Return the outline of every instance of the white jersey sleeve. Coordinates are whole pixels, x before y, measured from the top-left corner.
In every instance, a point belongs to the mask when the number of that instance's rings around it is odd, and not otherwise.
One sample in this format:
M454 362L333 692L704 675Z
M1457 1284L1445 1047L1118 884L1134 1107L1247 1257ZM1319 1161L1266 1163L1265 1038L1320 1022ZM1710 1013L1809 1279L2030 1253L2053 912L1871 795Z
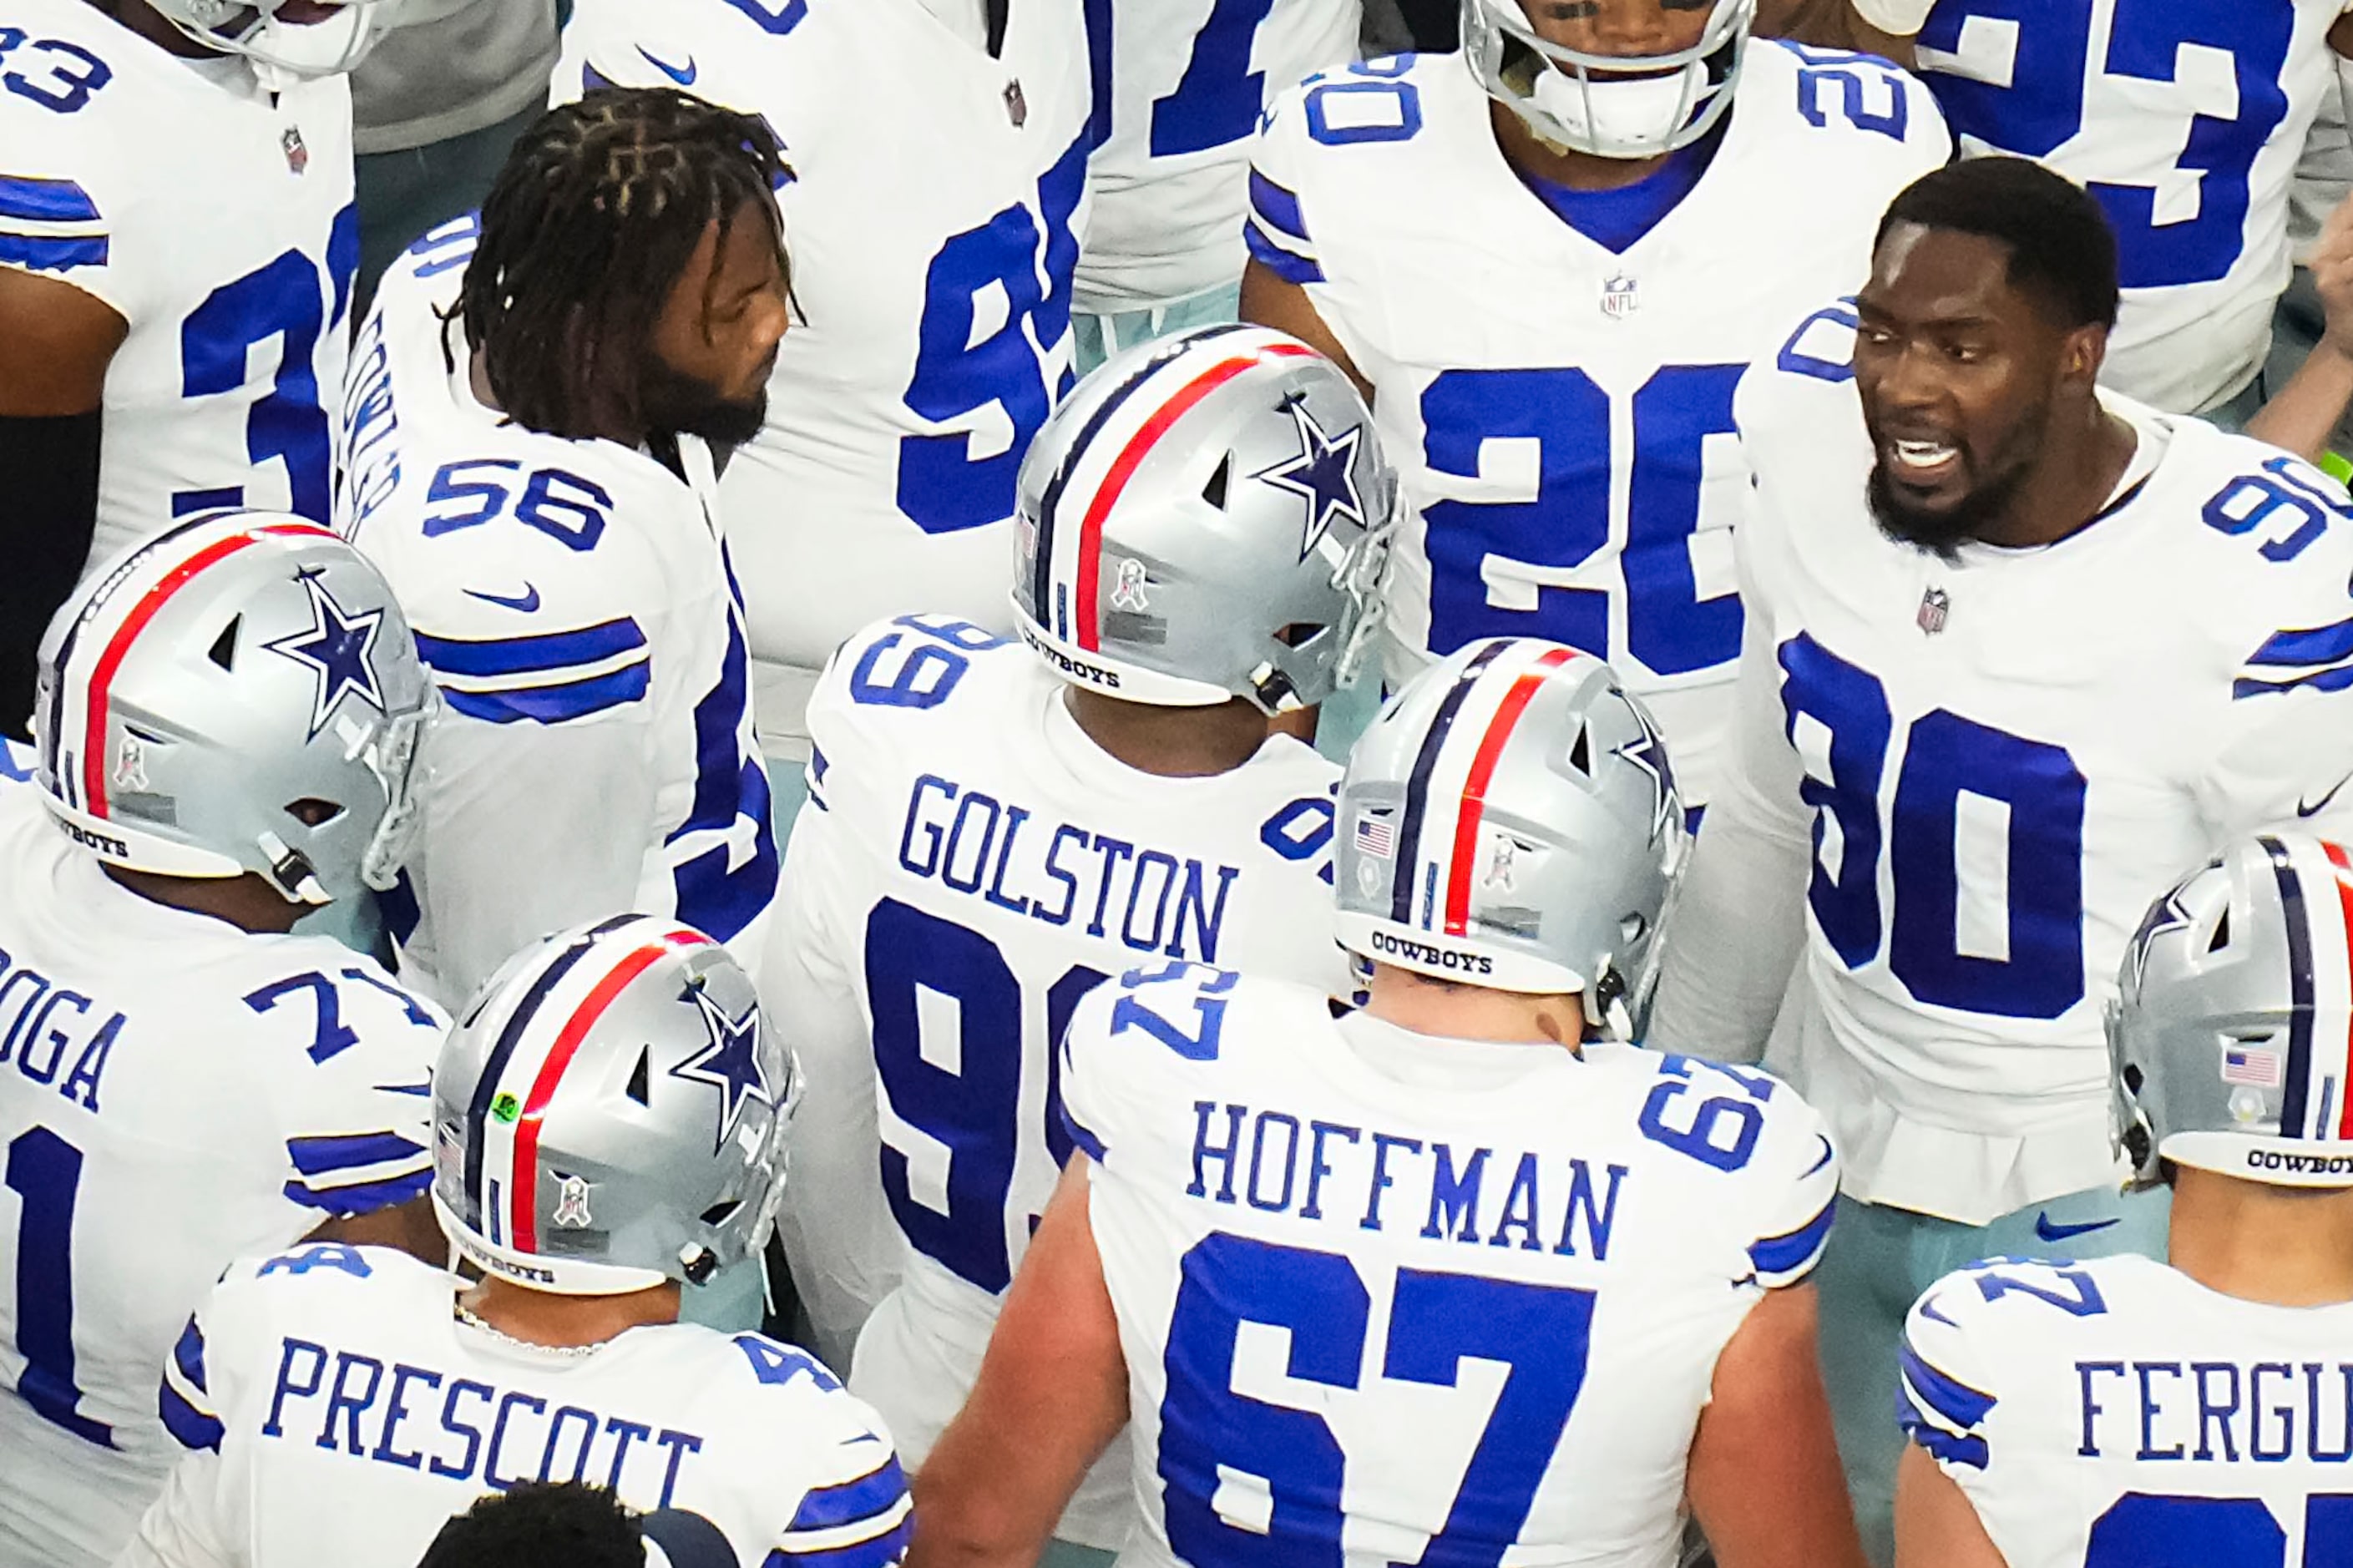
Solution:
M1251 134L1271 97L1311 71L1356 58L1363 0L1282 0L1239 7L1208 0L1168 0L1149 6L1110 7L1111 132L1088 164L1093 206L1079 264L1074 297L1079 309L1103 313L1150 308L1236 283L1244 261L1245 182Z
M2246 591L2214 593L2211 608L2229 625L2214 636L2218 648L2247 647L2242 664L2228 673L2230 701L2211 765L2196 790L2217 846L2265 828L2288 827L2340 839L2353 833L2353 792L2342 788L2353 772L2353 506L2341 485L2297 458L2249 447L2245 472L2226 483L2203 509L2211 523L2257 541Z
M860 933L845 928L842 892L859 872L827 796L828 756L817 749L807 766L807 795L787 844L765 995L772 1026L793 1044L806 1081L794 1134L792 1171L779 1215L779 1233L813 1329L814 1346L831 1365L847 1366L860 1327L899 1279L904 1245L881 1189L878 1156L881 1147L871 1026L862 995Z
M1733 763L1702 820L1693 858L1662 938L1665 949L1648 1041L1652 1047L1720 1060L1754 1061L1761 1058L1805 944L1804 894L1810 850L1797 757L1787 742L1769 620L1748 616L1734 695ZM1743 604L1756 605L1758 590L1747 563L1757 531L1771 521L1752 514L1739 531Z

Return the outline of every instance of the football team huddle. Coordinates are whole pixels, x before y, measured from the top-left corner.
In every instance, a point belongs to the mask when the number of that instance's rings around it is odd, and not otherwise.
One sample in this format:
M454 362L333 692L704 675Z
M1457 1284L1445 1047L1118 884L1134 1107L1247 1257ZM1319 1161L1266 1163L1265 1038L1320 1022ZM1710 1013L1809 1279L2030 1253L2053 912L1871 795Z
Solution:
M2353 510L2337 447L2353 393L2353 0L1461 0L1451 47L1386 55L1367 0L571 0L547 100L472 209L361 279L349 75L416 0L0 0L0 1568L2353 1568Z

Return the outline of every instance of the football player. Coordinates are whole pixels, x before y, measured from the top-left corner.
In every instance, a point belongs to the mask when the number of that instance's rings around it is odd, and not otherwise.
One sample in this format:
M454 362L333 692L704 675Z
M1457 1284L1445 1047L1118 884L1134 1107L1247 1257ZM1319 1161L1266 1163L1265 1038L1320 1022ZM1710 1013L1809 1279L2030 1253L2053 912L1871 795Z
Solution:
M2152 1250L2160 1241L2163 1205L2121 1201L2108 1133L2101 1017L2125 944L2154 892L2228 840L2298 817L2353 825L2353 510L2341 489L2297 458L2186 416L2163 416L2095 386L2117 300L2115 244L2099 204L2063 178L2024 160L1982 158L1938 170L1892 205L1860 302L1830 305L1802 326L1740 410L1759 486L1744 550L1749 637L1741 676L1739 768L1704 834L1667 963L1655 1038L1666 1047L1758 1053L1790 994L1774 1056L1833 1124L1852 1202L1822 1271L1826 1365L1867 1539L1884 1561L1898 1434L1888 1418L1901 1313L1933 1279L1983 1256Z
M2013 0L1850 0L1872 39L1916 65L1968 153L2000 152L2040 159L2091 189L2117 231L2123 300L2105 373L2107 384L2166 411L2201 411L2242 424L2261 405L2274 310L2291 276L2288 202L2296 165L2324 95L2337 93L2353 46L2349 0L2252 0L2214 7L2186 0L2017 6Z
M1859 1565L1815 1358L1811 1271L1831 1223L1837 1164L1818 1117L1772 1078L1632 1047L1660 920L1685 845L1682 809L1656 726L1600 661L1554 643L1501 637L1473 642L1399 691L1356 745L1340 790L1337 917L1345 942L1373 967L1369 1007L1336 1020L1323 994L1188 960L1138 966L1082 1002L1062 1047L1062 1098L1074 1154L1008 1301L972 1399L917 1477L921 1564L1026 1563L1085 1463L1125 1421L1147 1529L1124 1563L1569 1561L1664 1568L1677 1560L1686 1497L1725 1567Z
M917 1464L969 1391L1002 1298L1068 1152L1052 1047L1082 994L1122 971L1196 961L1276 975L1345 998L1354 987L1329 912L1335 766L1278 728L1280 718L1320 702L1349 675L1374 625L1397 489L1361 401L1343 374L1303 345L1266 330L1228 325L1130 350L1090 376L1046 425L1023 468L1014 609L1028 647L943 616L904 616L861 632L835 657L813 701L810 796L792 839L772 964L780 1024L810 1057L814 1091L786 1239L825 1349L857 1341L851 1386L876 1405ZM1107 1465L1065 1521L1063 1540L1116 1550L1134 1514L1124 1471Z
M1095 0L903 0L894 4L808 4L808 0L581 0L566 29L554 92L570 97L600 81L682 88L768 121L787 151L796 175L778 194L797 246L796 294L807 317L779 356L765 428L731 464L723 489L746 590L762 724L776 756L806 757L804 711L818 671L843 639L880 617L913 610L940 611L1002 633L1011 627L1000 589L1011 553L1016 478L1025 449L1070 382L1070 314L1089 152L1098 136L1087 13L1111 10Z
M1792 322L1866 269L1872 225L1896 189L1946 159L1949 140L1925 89L1884 62L1750 41L1750 0L1464 0L1462 53L1380 59L1310 79L1278 105L1255 150L1243 315L1307 340L1349 368L1367 392L1412 505L1390 607L1392 686L1431 654L1494 635L1544 636L1606 657L1657 713L1676 747L1689 806L1705 804L1717 781L1741 624L1730 531L1748 483L1731 415L1735 392L1760 358L1768 366Z
M783 173L773 137L758 121L667 89L608 91L548 112L517 144L480 213L428 232L391 270L359 338L343 418L352 475L342 494L342 525L392 580L449 711L420 792L423 822L410 883L414 904L393 919L406 969L455 1006L522 944L603 910L629 906L688 920L754 963L777 868L766 772L752 736L744 616L718 521L713 448L754 435L788 310L786 262L770 183Z
M2126 956L2109 1033L2123 1142L2140 1184L2171 1188L2168 1266L2132 1256L2068 1265L1996 1260L1939 1280L1911 1311L1902 1356L1901 1420L1913 1443L1901 1460L1896 1558L1903 1568L2024 1568L2041 1564L2290 1563L2314 1568L2353 1561L2353 1508L2342 1493L2353 1439L2353 1123L2338 1102L2353 1075L2347 1042L2353 1002L2353 858L2340 846L2285 832L2235 844L2152 906Z
M195 511L240 506L279 508L327 522L332 478L327 411L344 366L345 312L358 254L346 71L373 42L379 1L262 0L13 0L0 26L0 544L11 564L0 576L0 731L25 735L41 631L85 567Z
M909 1533L906 1482L881 1426L818 1363L790 1345L681 1321L681 1296L759 1250L783 1177L797 1074L788 1048L763 1024L750 976L711 938L670 920L625 915L561 933L517 955L474 1002L442 1049L433 1076L434 1211L476 1282L381 1247L314 1245L239 1263L188 1324L163 1371L161 1406L187 1454L122 1560L125 1568L310 1568L324 1552L353 1568L408 1568L456 1512L520 1479L595 1482L637 1510L681 1508L717 1524L743 1564L892 1564Z
M423 1199L429 1173L426 1082L444 1019L369 959L323 937L288 933L298 914L388 885L406 835L407 771L432 695L387 584L327 529L289 515L228 512L185 521L105 566L60 609L43 647L36 779L0 784L0 1132L7 1196L0 1202L0 1559L9 1568L93 1568L112 1560L172 1463L153 1382L187 1312L234 1258L315 1237L441 1250Z
M1108 137L1092 156L1088 176L1092 205L1074 284L1075 356L1082 374L1122 349L1165 333L1235 319L1246 253L1242 235L1250 139L1270 100L1310 71L1356 59L1364 0L1262 0L1253 5L1186 2L1107 7L1111 77Z

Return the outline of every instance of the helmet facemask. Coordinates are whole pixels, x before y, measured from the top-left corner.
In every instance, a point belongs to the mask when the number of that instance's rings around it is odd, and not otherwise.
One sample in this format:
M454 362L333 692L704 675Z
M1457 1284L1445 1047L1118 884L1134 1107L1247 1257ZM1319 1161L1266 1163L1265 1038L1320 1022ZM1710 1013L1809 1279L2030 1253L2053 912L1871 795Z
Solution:
M1617 159L1651 159L1689 145L1707 135L1729 110L1746 47L1757 0L1718 0L1699 40L1689 48L1649 58L1596 55L1544 40L1529 25L1517 0L1463 0L1462 26L1464 58L1488 94L1514 112L1539 140L1561 151Z
M289 0L148 0L179 32L210 50L246 57L268 90L283 92L303 80L346 73L359 66L383 32L380 0L346 0L329 16L310 24L281 20L279 15Z

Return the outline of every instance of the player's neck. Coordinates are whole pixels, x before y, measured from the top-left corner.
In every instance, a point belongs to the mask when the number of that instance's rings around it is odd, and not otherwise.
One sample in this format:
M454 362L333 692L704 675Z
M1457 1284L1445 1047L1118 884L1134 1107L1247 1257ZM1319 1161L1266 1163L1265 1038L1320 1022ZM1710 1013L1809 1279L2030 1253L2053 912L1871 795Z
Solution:
M1519 117L1499 103L1490 102L1490 116L1499 145L1508 162L1524 174L1573 190L1611 190L1635 184L1658 169L1669 154L1645 159L1617 159L1557 149L1538 139Z
M560 1348L601 1344L635 1327L674 1323L680 1320L681 1289L672 1281L635 1292L606 1296L567 1296L528 1289L492 1277L475 1283L460 1299L465 1310L502 1335L533 1344Z
M1366 1015L1414 1033L1439 1037L1504 1044L1546 1044L1580 1049L1586 1026L1582 1000L1577 994L1537 995L1440 982L1377 962L1374 967Z
M189 37L142 0L116 0L108 9L118 22L173 55L187 58L215 58L221 51L209 49Z
M2000 547L2024 549L2052 543L2083 530L2105 509L2135 455L2138 438L2133 425L2093 401L2072 421L2055 424L2047 437L2044 453L2010 506L1977 534L1981 542Z
M609 405L590 409L588 437L614 441L632 450L645 444L649 433L642 426L620 417ZM506 412L491 385L487 353L477 348L471 354L468 369L469 386L477 401L492 413L502 414Z
M249 872L236 878L197 879L163 876L100 863L103 873L123 889L157 904L216 919L251 933L285 933L306 910L286 900L258 875Z
M2279 1188L2185 1167L2179 1169L2171 1211L2168 1262L2210 1290L2247 1300L2298 1309L2353 1301L2353 1189L2306 1191Z
M1164 777L1203 777L1228 773L1248 763L1264 744L1270 731L1266 714L1240 698L1215 707L1169 708L1120 700L1071 686L1064 688L1064 704L1082 732L1101 750L1135 771Z

